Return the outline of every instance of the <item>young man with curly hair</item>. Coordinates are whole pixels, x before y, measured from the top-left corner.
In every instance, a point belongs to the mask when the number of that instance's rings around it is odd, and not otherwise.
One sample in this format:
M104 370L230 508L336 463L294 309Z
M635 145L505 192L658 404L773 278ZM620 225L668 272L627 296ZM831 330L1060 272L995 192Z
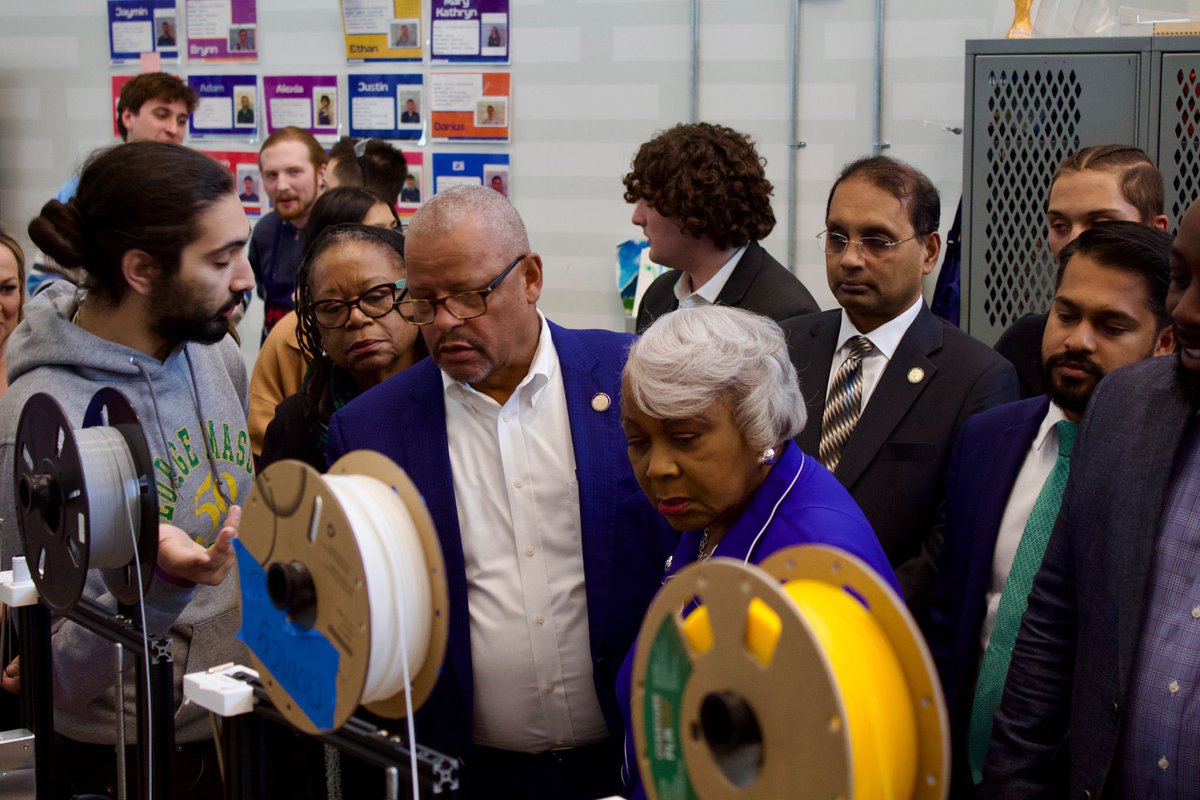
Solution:
M624 180L626 201L634 204L633 223L642 227L650 246L649 256L655 263L672 268L648 288L637 311L637 331L642 332L658 317L677 308L703 304L719 304L743 308L779 320L819 310L814 298L801 282L757 243L776 226L770 203L772 185L765 177L763 161L750 138L728 127L706 123L678 124L641 145Z

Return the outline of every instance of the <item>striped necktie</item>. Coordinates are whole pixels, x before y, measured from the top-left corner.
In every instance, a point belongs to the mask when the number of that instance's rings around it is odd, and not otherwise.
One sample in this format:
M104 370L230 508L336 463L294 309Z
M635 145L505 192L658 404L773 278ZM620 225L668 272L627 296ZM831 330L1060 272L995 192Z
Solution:
M861 415L862 387L862 360L873 350L873 344L865 337L860 335L850 338L850 354L839 367L831 385L824 410L818 456L821 463L831 472L835 470L845 447Z
M968 731L968 757L975 784L981 783L983 765L991 735L994 714L1001 700L1014 645L1027 604L1033 581L1042 563L1049 537L1057 519L1069 471L1069 456L1076 438L1077 423L1063 419L1055 425L1058 441L1057 459L1036 500L1015 553L1013 563L1002 591L994 625L980 668Z

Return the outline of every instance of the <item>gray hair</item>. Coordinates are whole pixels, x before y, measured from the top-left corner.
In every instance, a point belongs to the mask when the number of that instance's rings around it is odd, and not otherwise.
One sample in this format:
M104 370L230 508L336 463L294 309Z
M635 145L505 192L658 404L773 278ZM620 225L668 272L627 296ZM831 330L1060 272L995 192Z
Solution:
M677 310L658 318L632 347L624 371L623 398L646 414L659 419L681 419L697 415L721 398L731 403L735 425L754 450L778 445L798 435L806 423L806 410L795 370L789 358L784 333L773 320L752 312L726 306L701 306Z
M412 218L406 230L406 239L443 236L467 220L481 222L493 240L495 250L516 256L530 251L528 235L524 224L517 210L505 196L490 188L477 185L465 185L452 187L439 192L425 202Z

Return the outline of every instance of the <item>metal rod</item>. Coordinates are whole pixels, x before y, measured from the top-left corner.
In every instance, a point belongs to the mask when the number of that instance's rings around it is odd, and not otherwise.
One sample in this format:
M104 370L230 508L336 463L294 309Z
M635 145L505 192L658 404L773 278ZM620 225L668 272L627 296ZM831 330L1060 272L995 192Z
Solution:
M169 650L169 639L145 634L126 617L115 617L86 596L66 615L69 619L94 633L121 645L136 656L139 777L139 798L164 800L169 797L170 759L174 749L173 659ZM146 667L147 657L150 663L148 675Z
M116 672L115 695L115 713L117 744L116 748L117 782L117 792L118 800L126 800L127 794L127 783L125 756L126 748L126 742L124 690L124 647L118 643L114 643L114 657Z
M800 74L800 0L791 0L789 14L788 40L789 86L788 164L787 209L787 267L794 273L798 266L797 227L799 170L798 165L798 150L806 145L799 140L799 118L798 97Z
M54 738L53 721L53 688L50 619L50 611L40 603L16 609L16 615L21 647L21 724L35 734L35 782L44 796L49 796L55 773L56 749L53 745Z
M394 766L390 766L385 771L385 785L386 783L385 794L386 800L399 800L399 790L400 782L398 769Z
M170 757L174 750L173 663L167 638L144 635L128 618L116 617L92 600L82 597L74 608L62 615L71 621L134 654L137 658L137 700L138 722L139 797L145 800L168 800L170 781ZM49 610L39 603L18 609L17 614L21 640L22 685L21 698L22 722L35 736L35 779L42 796L48 796L53 784L57 759L53 723L53 662ZM151 665L148 676L145 666L147 651ZM147 757L147 749L152 749L152 757ZM125 757L122 750L118 763Z
M689 122L699 122L699 100L698 96L699 86L699 51L700 29L700 0L691 0L691 48L689 70L690 93L689 98Z
M875 0L875 37L873 79L872 138L872 147L873 155L878 155L885 149L890 147L890 143L883 141L882 126L884 35L884 0Z

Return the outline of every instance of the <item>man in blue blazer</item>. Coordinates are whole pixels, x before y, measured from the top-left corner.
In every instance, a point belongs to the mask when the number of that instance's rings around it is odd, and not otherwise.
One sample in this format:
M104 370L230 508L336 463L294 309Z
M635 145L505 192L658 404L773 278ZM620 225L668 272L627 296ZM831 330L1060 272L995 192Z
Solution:
M517 212L502 195L482 187L461 187L438 193L412 219L406 244L409 295L397 307L403 317L421 328L432 356L364 394L334 415L329 432L330 459L359 447L378 450L406 470L425 499L441 540L451 598L450 639L442 674L431 698L417 715L417 741L463 760L467 790L475 796L592 798L619 790L622 727L615 699L615 679L674 548L676 536L642 494L631 471L619 422L620 375L632 337L605 331L571 331L549 323L537 310L543 271ZM369 359L377 345L367 341L350 352Z
M1063 250L1040 360L1049 394L986 410L967 421L957 441L948 475L944 517L944 547L939 565L938 594L928 628L928 638L942 681L951 717L955 796L972 797L975 785L971 770L982 770L987 721L995 707L976 696L977 675L996 621L1014 558L1035 505L1057 459L1060 421L1079 422L1098 381L1107 373L1152 356L1169 354L1175 345L1165 306L1169 275L1170 236L1130 221L1100 224L1084 232ZM972 725L981 725L980 737L973 753ZM972 715L984 716L973 724Z

